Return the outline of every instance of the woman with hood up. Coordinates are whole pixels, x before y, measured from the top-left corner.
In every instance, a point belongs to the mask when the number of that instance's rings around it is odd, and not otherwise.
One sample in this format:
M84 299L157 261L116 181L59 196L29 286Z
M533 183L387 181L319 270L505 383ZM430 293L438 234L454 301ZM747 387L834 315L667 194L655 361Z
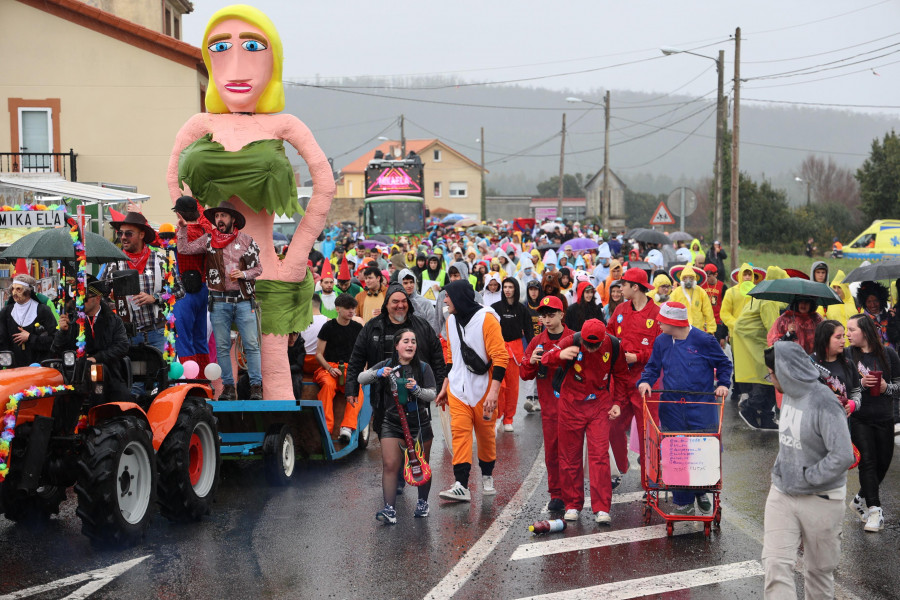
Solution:
M469 275L468 267L464 261L451 263L447 271L447 278L448 282L441 291L437 297L435 309L435 323L438 331L443 331L448 313L444 299L447 295L446 288L449 283L454 281L461 280L467 282L474 290L473 277ZM475 291L474 294L475 301L479 304L483 304L483 298L481 293Z
M427 255L423 252L418 252L415 258L415 264L410 268L415 276L417 281L422 281L423 273L427 266Z
M483 305L490 308L494 303L499 302L502 298L502 282L503 280L497 272L493 271L484 276L484 289L482 293L483 301Z
M887 309L888 291L886 287L875 281L865 281L860 286L857 292L857 301L862 309L862 313L873 321L883 346L896 349L896 338L892 341L889 336L889 328L893 332L897 326L890 321L896 321L896 317L892 318Z
M526 292L528 284L532 281L540 282L540 277L534 269L531 257L528 253L523 253L520 259L519 270L515 277L517 278L521 292L520 301L524 303L526 299Z
M446 274L442 266L442 257L436 254L432 254L428 256L425 268L421 274L421 292L422 296L429 300L435 300L440 290L447 282Z
M545 266L541 258L540 252L536 248L532 248L530 252L531 257L535 272L539 275L543 274Z
M849 286L849 284L842 283L846 275L842 270L838 270L835 274L835 276L831 283L831 287L837 296L842 300L842 304L835 304L824 308L824 315L826 319L831 319L839 322L845 329L847 324L848 319L859 312ZM823 315L823 307L819 307L818 312Z
M519 393L519 368L524 362L524 351L532 337L533 327L526 307L518 300L520 295L518 281L511 276L502 280L501 299L489 306L499 315L502 334L508 353L509 360L498 398L498 420L502 419L504 431L513 432L513 420L516 410Z
M565 316L565 325L576 332L580 331L585 321L592 319L597 319L604 323L606 322L604 315L603 306L595 303L595 299L596 291L590 282L586 281L582 281L578 283L576 295L577 301L570 305Z
M486 261L481 260L474 263L472 267L472 276L476 280L473 286L476 292L483 292L485 283L485 277L488 272L488 267Z

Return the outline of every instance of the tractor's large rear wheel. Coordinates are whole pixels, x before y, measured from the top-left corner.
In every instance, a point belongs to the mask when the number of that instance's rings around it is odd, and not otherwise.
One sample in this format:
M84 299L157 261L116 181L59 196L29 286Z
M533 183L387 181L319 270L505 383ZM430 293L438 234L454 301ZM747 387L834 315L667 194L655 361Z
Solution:
M151 510L156 494L156 457L147 423L138 417L124 416L111 419L86 431L84 438L84 446L79 459L79 480L75 487L78 498L77 514L82 519L82 532L96 543L121 547L132 545L142 538L150 522Z
M184 401L175 425L165 438L159 450L157 461L159 473L158 500L163 516L174 521L185 521L198 520L209 513L219 483L221 462L217 420L205 399L188 396Z

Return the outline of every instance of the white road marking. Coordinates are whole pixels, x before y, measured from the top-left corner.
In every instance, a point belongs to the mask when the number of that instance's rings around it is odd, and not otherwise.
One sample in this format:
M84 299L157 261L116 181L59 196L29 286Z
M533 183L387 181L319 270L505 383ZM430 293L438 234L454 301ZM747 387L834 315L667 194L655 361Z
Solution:
M556 554L650 540L663 538L667 537L665 525L655 525L630 529L618 530L572 537L552 539L545 541L537 541L520 545L512 554L510 561L527 559ZM701 531L693 521L687 526L676 525L673 535L682 535Z
M526 503L538 488L545 474L543 443L538 452L531 470L513 497L483 535L460 559L443 579L425 596L426 600L450 598L465 584L495 548L515 522L516 518Z
M593 600L600 598L607 600L623 600L664 593L763 575L764 571L758 560L747 561L635 579L614 582L573 590L523 598L519 600Z
M12 600L34 596L82 583L86 583L62 600L82 600L88 597L109 583L114 579L151 556L146 556L115 564L99 569L75 575L44 584L21 590L0 597L0 600Z

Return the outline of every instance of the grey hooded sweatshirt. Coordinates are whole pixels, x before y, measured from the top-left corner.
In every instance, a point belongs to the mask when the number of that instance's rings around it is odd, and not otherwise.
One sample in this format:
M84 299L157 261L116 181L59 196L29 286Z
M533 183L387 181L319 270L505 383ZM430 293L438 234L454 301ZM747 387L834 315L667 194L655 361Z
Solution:
M846 490L847 470L854 460L846 413L834 393L818 379L818 371L800 345L794 342L775 342L775 374L784 392L779 425L779 450L772 472L772 484L783 493L790 495L826 494L843 499Z
M830 274L828 265L823 261L814 261L811 266L810 270L809 275L811 281L815 281L814 276L814 271L818 268L824 268L826 272L825 282L826 286L831 284Z
M444 302L446 295L446 291L442 290L437 298L435 306L435 313L433 322L440 337L442 334L447 315L447 308ZM469 270L467 264L463 261L458 261L452 263L448 269L448 284L449 282L449 272L451 268L455 268L459 273L463 281L469 281ZM482 294L475 290L475 303L483 304Z
M408 277L412 277L416 283L416 287L414 292L410 297L410 301L413 303L416 315L424 319L435 329L435 320L434 316L435 308L428 299L424 298L418 291L419 281L412 269L404 268L399 271L397 278L397 282L402 284L404 279ZM436 334L440 336L440 331L435 330Z

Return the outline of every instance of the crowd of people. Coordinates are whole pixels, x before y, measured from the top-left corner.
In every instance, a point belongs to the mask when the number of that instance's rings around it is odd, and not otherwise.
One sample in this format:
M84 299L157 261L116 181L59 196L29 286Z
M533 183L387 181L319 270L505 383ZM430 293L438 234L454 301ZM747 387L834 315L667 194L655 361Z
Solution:
M787 585L791 554L808 534L809 512L785 509L786 498L815 496L837 502L818 516L833 525L846 492L846 468L858 451L860 488L848 503L870 533L885 527L879 490L892 459L900 393L900 317L895 310L897 290L869 280L853 291L825 262L815 261L808 272L746 264L728 273L719 241L704 250L700 242L654 246L582 225L550 221L522 229L503 222L478 234L437 225L420 239L368 240L356 230L327 228L310 254L308 266L315 281L311 325L289 336L288 356L297 396L304 380L316 382L330 432L346 444L357 427L363 385L370 386L374 431L381 438L384 507L375 515L381 522L397 523L396 496L404 490L402 451L410 434L426 462L431 453L433 411L448 411L455 483L438 495L449 502L470 502L474 437L483 495L495 494L496 435L514 433L521 387L526 413L540 413L548 478L548 510L577 521L584 504L585 446L594 520L609 524L612 491L629 471L629 432L643 440L645 399L656 390L686 390L734 400L741 419L755 431L779 431L779 448L766 515L767 588ZM174 286L178 357L203 365L232 352L232 326L239 331L246 367L234 374L229 360L221 360L223 389L217 400L262 399L259 312L253 286L262 271L259 245L243 231L244 219L228 202L202 212L194 198L182 197L175 203L177 256ZM138 211L112 224L127 260L107 265L99 279L88 281L85 307L88 360L114 364L136 343L164 349L162 298L165 251L152 248L157 233ZM71 316L35 291L34 278L17 273L0 320L0 349L13 351L14 366L23 366L75 345ZM667 402L663 391L656 425L663 431L717 431L718 411ZM787 303L756 298L750 291L763 280L804 278L831 288L841 303L829 304L816 295L797 295ZM684 516L711 511L707 493L675 493L673 513ZM118 272L136 270L140 289L112 306L106 302ZM807 580L825 589L831 556L824 550L807 561ZM415 518L429 515L430 482L419 486ZM341 392L347 406L335 428L335 398ZM639 457L641 483L646 483L644 456ZM779 532L769 535L770 512Z

